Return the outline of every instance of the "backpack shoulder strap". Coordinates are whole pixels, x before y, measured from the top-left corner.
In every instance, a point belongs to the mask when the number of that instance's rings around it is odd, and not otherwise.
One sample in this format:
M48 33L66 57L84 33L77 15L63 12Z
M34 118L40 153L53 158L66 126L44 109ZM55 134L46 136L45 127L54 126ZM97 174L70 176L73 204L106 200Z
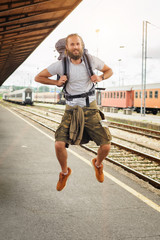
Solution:
M93 75L94 75L94 73L91 66L88 54L84 53L83 55L83 59L87 69L88 73L90 77Z
M68 56L67 58L66 56L62 58L62 63L63 71L63 75L66 75L68 80L64 83L62 91L65 92L66 92L66 85L69 79L69 63Z
M69 77L69 62L67 57L65 57L67 56L63 57L62 62L63 71L63 75L66 75L68 79Z
M68 65L68 60L66 56L61 59L62 61L63 76L64 75L66 75L68 79L68 77L69 73L68 75L69 71L69 65L68 67L69 63ZM60 76L58 73L57 75L57 80L61 79L60 78Z

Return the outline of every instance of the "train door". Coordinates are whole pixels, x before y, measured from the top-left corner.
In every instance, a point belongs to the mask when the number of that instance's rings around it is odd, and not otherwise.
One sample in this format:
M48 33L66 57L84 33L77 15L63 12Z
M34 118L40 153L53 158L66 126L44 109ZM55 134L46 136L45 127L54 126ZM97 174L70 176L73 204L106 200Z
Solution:
M96 101L97 99L97 104L100 105L101 105L101 91L97 91L96 97L97 97Z

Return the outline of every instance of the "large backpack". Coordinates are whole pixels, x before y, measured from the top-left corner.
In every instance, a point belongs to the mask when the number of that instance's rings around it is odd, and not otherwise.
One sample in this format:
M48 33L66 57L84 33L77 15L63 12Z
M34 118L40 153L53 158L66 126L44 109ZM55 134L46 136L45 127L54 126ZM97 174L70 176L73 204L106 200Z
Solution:
M63 70L63 74L66 75L68 80L69 80L69 60L65 53L66 38L62 38L64 39L60 39L55 45L55 47L59 54L58 60L62 60ZM66 90L66 86L68 81L66 81L67 82L63 85L63 89L62 92L63 92L66 99L66 100L70 101L74 98L82 98L82 97L86 98L86 106L89 106L89 96L94 95L95 93L95 89L94 82L92 88L87 92L81 94L75 95L70 95ZM91 77L94 73L92 69L88 55L88 53L87 49L84 48L84 50L83 57L82 57L84 62L89 76ZM58 76L57 74L57 81L60 77L59 74Z

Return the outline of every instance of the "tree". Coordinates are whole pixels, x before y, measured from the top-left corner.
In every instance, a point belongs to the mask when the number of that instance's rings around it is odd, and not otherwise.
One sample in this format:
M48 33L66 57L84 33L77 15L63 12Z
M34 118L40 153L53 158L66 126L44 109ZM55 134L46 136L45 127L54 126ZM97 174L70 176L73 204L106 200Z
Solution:
M40 86L38 90L38 92L49 92L50 90L50 88L46 86Z

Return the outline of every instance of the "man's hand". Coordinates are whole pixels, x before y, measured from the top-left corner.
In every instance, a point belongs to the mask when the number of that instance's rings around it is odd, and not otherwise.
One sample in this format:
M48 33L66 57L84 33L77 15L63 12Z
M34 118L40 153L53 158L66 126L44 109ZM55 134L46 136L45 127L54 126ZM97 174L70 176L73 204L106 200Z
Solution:
M67 76L63 75L62 75L58 81L57 79L57 86L59 87L63 86L63 85L67 80Z
M91 80L94 84L95 83L102 81L102 77L94 74L94 75L91 76Z

